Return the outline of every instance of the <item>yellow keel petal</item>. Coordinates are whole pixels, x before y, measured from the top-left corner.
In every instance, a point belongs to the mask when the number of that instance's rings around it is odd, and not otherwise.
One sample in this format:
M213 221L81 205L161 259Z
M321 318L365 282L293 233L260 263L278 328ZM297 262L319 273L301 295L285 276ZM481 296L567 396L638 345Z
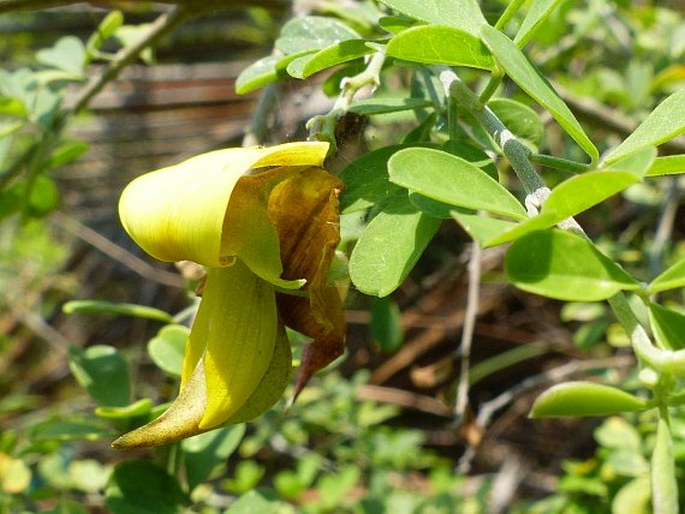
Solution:
M271 361L278 333L278 317L273 287L250 271L239 258L232 267L209 269L202 300L189 340L189 350L205 345L204 364L207 387L207 407L200 424L201 429L216 427L226 422L247 400L261 381ZM190 367L196 355L188 355ZM184 376L189 372L184 366Z

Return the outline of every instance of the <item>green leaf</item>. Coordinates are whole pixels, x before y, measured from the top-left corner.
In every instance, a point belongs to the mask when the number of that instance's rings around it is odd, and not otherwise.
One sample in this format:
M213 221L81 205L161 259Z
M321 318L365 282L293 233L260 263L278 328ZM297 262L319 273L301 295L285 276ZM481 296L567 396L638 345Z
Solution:
M568 107L545 80L539 75L537 71L521 51L508 37L498 30L488 25L483 25L480 32L480 36L507 74L519 87L550 112L562 127L590 157L594 163L598 158L598 150L590 140Z
M107 508L113 514L148 514L153 512L157 514L181 514L183 506L189 503L187 498L176 479L170 476L161 468L149 461L137 460L129 460L118 464L115 468L105 491L105 503Z
M69 35L61 38L51 48L39 50L36 54L36 59L42 64L72 73L78 76L82 76L86 58L86 54L84 45L77 37Z
M568 301L597 301L607 299L622 290L632 290L639 289L640 285L617 264L605 256L588 240L568 232L556 230L545 230L532 232L515 241L508 251L505 258L505 269L511 282L520 289L551 298Z
M616 148L607 155L604 160L608 163L614 162L631 153L648 146L655 146L667 141L685 132L685 87L672 94L660 103L635 130Z
M95 412L96 416L107 420L120 422L124 421L128 422L132 422L138 419L145 419L143 423L153 418L153 404L152 400L148 398L144 398L126 406L118 407L96 407Z
M289 511L283 509L288 505L279 500L273 490L263 489L265 490L257 489L248 492L239 498L224 514L252 514L256 513L265 514L282 514Z
M650 481L647 476L642 476L633 479L620 488L615 494L611 504L612 513L629 514L643 514L651 511L650 506L651 492Z
M527 219L527 214L521 203L502 186L485 172L468 161L443 151L427 148L411 148L398 151L387 161L390 180L394 183L438 201L459 207L484 210L516 219Z
M482 245L517 226L515 223L476 214L470 214L462 212L453 211L451 215L462 227L472 239Z
M121 11L115 10L108 13L98 26L96 30L87 41L86 46L86 52L88 60L92 59L95 53L101 49L105 41L114 35L115 32L123 25L124 17Z
M440 64L451 66L463 66L489 70L494 68L495 63L491 53L475 35L460 29L447 26L430 25L410 28L401 32L392 38L388 44L386 53L389 56L408 61L435 65Z
M685 155L673 155L669 156L657 157L648 171L647 171L646 176L657 176L679 174L685 173Z
M401 315L400 310L396 302L390 298L372 298L370 311L371 315L370 332L371 337L376 341L384 352L391 353L397 350L402 343L404 335L401 320Z
M391 113L425 108L434 105L428 100L413 98L384 98L373 97L357 101L350 107L349 111L364 115L374 115Z
M647 288L647 293L652 294L676 288L685 287L685 258L682 258L653 280Z
M677 472L675 466L673 447L673 442L668 422L660 416L657 427L656 440L651 462L652 505L655 512L661 514L677 514L679 510L678 493Z
M379 0L383 4L400 13L410 17L436 25L447 25L459 28L474 35L478 35L478 28L487 23L476 0L432 0L428 2L419 2L415 0Z
M105 439L111 438L113 435L112 431L106 429L102 426L89 420L87 421L48 421L33 428L31 435L31 440L37 442L43 442L50 441L64 443L78 441L99 441Z
M319 16L306 16L294 18L283 26L280 37L275 41L275 48L287 55L305 51L320 50L347 40L360 39L360 35L348 26L332 18Z
M16 98L11 98L5 97L0 99L0 114L14 117L25 118L28 114L28 110L25 104L20 99ZM0 78L4 78L1 76L0 74Z
M467 160L483 170L492 178L497 181L499 174L497 168L492 159L483 150L463 141L451 139L444 143L440 148L449 153Z
M161 328L155 337L148 342L148 353L153 361L160 369L173 376L180 377L182 372L182 366L186 344L190 331L186 326L175 324L170 324Z
M351 255L349 267L351 280L359 290L367 294L382 297L391 293L403 282L414 266L428 244L439 228L440 220L428 216L417 210L410 202L406 194L400 193L367 225Z
M58 206L60 198L60 194L56 184L51 178L43 175L38 175L31 185L28 206L31 215L37 217L48 214Z
M381 148L364 154L344 168L338 177L344 182L345 186L340 197L340 211L344 214L362 210L382 201L399 192L402 189L389 181L387 166L388 159L396 152L407 147L400 145L395 145Z
M230 426L191 437L182 441L181 445L183 452L189 491L193 491L198 485L209 479L213 471L221 465L225 465L227 459L238 447L245 433L245 424Z
M460 210L464 212L471 212L470 210L458 208L445 203L434 200L418 193L412 192L410 191L408 195L411 204L424 213L435 218L444 219L450 219L454 211Z
M396 34L413 26L414 26L415 22L404 17L398 16L390 15L388 16L383 16L379 18L378 23L379 27L388 32L392 34Z
M304 79L318 72L337 65L357 59L375 51L363 40L346 40L310 54L298 58L289 63L286 69L289 75L300 79Z
M514 42L519 48L523 48L526 44L533 36L535 32L540 26L549 16L560 2L560 0L534 0L518 30Z
M624 391L610 386L591 382L574 381L556 385L547 390L535 400L529 415L532 418L593 416L603 416L625 412L629 412L641 410L647 408L647 402Z
M506 98L493 98L487 104L508 129L519 138L527 141L536 146L540 145L544 136L544 127L537 112L521 102Z
M432 112L419 124L406 133L402 140L402 144L408 145L409 144L430 144L432 133L438 118L438 112Z
M63 141L58 147L54 149L52 153L44 165L48 169L52 169L70 163L77 159L89 149L89 144L82 141Z
M91 398L100 406L127 406L130 396L129 364L114 347L103 345L96 345L85 349L74 346L69 347L69 366L79 384L86 389Z
M651 303L649 306L649 315L651 324L656 341L661 348L669 350L680 350L685 348L685 315L679 312L665 308L657 304Z
M283 57L279 55L271 55L260 59L253 63L242 71L237 78L235 84L235 93L241 95L249 93L276 81L279 77L276 65Z
M489 247L516 239L527 233L550 227L570 217L583 212L640 181L656 156L656 149L649 147L633 154L622 160L604 168L574 176L555 187L541 209L539 215L529 219L510 230L485 243Z
M95 300L78 300L65 303L62 309L65 314L86 313L111 314L124 315L155 320L167 323L173 323L173 317L166 312L158 309L142 305L127 303L120 303Z

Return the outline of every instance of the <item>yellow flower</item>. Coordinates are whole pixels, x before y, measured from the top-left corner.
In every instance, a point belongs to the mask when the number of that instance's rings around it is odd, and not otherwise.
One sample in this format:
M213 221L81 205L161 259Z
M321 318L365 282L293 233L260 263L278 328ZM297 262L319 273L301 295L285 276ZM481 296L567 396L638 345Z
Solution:
M326 277L339 240L338 196L343 184L321 168L328 149L328 143L290 143L267 148L236 148L206 153L176 165L142 175L130 183L123 192L118 207L124 229L147 253L163 261L191 260L208 268L201 294L202 298L186 347L179 396L161 417L117 439L112 445L121 448L161 445L225 425L239 423L259 416L279 399L290 378L292 356L284 324L315 339L305 349L296 391L300 390L310 375L340 355L344 348L344 324L341 298Z

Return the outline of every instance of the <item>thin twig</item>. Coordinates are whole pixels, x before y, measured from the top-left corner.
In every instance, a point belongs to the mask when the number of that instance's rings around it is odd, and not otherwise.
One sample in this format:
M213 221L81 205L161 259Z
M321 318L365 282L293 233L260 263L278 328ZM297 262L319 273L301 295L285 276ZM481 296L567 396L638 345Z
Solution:
M489 426L495 414L501 409L512 403L515 399L545 384L556 383L580 372L596 369L611 369L634 365L635 361L633 356L628 355L587 361L572 361L555 368L550 369L536 375L530 376L521 381L492 399L480 405L478 414L474 422L477 428L483 431ZM461 473L467 473L469 469L477 448L469 446L462 456L456 469Z
M669 177L666 188L667 190L666 199L662 205L652 247L648 253L650 277L654 278L663 271L664 252L671 238L676 215L682 192L679 186L679 182L678 177Z
M146 35L134 44L119 51L114 60L105 67L99 75L94 76L78 94L73 106L67 114L75 114L87 107L91 99L101 91L107 84L115 79L124 68L137 59L144 49L152 45L190 15L186 7L176 7L168 12L164 13L152 22Z
M169 286L182 288L186 285L182 277L177 274L158 269L103 236L94 230L84 225L78 221L58 211L51 213L50 219L64 229L70 232L97 249L112 259L122 264L144 278Z
M480 278L481 274L481 247L475 240L471 245L472 250L468 268L469 273L468 282L467 302L465 310L465 314L459 353L461 357L460 374L454 412L457 422L460 423L464 416L468 402L470 361L474 330L479 308Z

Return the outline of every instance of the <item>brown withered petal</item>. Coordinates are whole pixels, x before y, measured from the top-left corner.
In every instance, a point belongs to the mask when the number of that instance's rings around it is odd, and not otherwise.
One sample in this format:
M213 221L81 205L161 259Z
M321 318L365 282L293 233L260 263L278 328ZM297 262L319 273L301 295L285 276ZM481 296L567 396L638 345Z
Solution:
M296 386L296 395L310 377L343 353L345 341L345 327L342 302L335 286L327 282L327 275L338 244L340 240L339 227L338 196L343 187L341 181L324 170L316 167L311 167L301 173L289 177L274 188L269 200L268 213L278 232L284 279L306 278L307 282L304 287L307 297L299 297L281 293L277 294L277 303L280 316L286 325L312 338L313 342L306 347Z

